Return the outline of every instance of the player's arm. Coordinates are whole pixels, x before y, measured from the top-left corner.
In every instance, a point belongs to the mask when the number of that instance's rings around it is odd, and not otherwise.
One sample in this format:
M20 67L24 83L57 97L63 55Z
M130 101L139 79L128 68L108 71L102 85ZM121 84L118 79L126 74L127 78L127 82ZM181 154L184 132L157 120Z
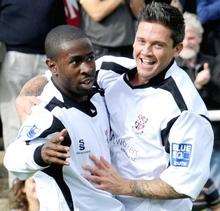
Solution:
M69 163L66 159L70 157L69 152L69 147L61 145L61 143L67 136L67 131L68 130L64 129L47 140L39 138L31 140L29 144L26 144L27 142L21 140L21 138L16 140L10 144L6 151L4 158L4 164L7 169L21 179L25 179L33 175L36 171L41 170L53 163L53 164L64 165L69 165Z
M130 0L129 2L131 10L134 16L137 17L141 10L144 8L145 4L144 0Z
M160 177L152 180L132 180L121 177L113 167L102 158L98 159L93 156L91 158L95 164L94 167L88 166L84 166L85 170L89 171L92 174L86 175L86 178L96 184L97 188L108 191L114 194L125 195L158 199L174 199L187 197L196 198L205 184L209 176L209 164L210 162L213 144L213 132L210 123L202 116L187 111L183 111L171 128L168 137L169 142L170 158L169 162L170 164L160 175Z
M89 158L95 163L95 167L87 166L89 165L84 166L83 169L92 173L84 177L96 184L96 187L102 190L104 190L116 195L127 195L131 196L147 198L156 199L170 199L185 198L189 196L176 192L170 185L160 179L146 180L132 180L126 179L121 177L113 167L102 157L99 159L93 155Z
M113 12L119 5L124 3L124 0L104 0L106 1L98 0L80 0L79 2L83 8L87 13L94 21L98 22L102 21L102 20Z
M48 82L48 81L45 75L39 75L26 82L26 83L23 87L19 95L16 100L16 107L18 115L22 122L24 121L31 112L31 107L35 105L40 103L39 99L35 96L39 96L41 93L44 87Z
M25 84L21 90L19 96L39 96L41 93L44 87L48 82L47 77L46 79L45 75L37 75L37 76L31 79L27 82Z

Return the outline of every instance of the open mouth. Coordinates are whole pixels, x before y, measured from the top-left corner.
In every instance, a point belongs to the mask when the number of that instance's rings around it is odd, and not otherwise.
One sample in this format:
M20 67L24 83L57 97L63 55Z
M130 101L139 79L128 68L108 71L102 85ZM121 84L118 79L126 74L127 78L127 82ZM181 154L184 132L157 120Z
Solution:
M150 59L146 59L140 58L141 64L146 66L150 66L155 64L157 62L154 60Z
M81 84L85 84L88 85L92 83L94 83L94 77L90 77L83 79L81 82Z

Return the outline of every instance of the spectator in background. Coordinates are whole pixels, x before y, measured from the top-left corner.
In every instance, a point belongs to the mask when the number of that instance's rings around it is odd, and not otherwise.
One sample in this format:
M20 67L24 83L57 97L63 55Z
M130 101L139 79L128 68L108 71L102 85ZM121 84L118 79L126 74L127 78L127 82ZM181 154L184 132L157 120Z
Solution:
M203 25L205 32L203 36L203 41L201 47L202 52L215 56L220 54L220 1L218 0L197 0L197 14L199 19Z
M0 97L1 101L1 116L3 124L3 135L5 148L6 148L12 139L13 141L17 133L17 128L19 128L19 121L15 109L15 98L26 81L38 74L46 70L44 52L44 40L48 31L56 26L64 23L64 9L62 1L57 1L53 0L45 1L41 0L37 1L30 1L26 0L20 1L12 1L2 0L0 4L0 26L1 30L0 35L0 41L6 45L7 52L4 59L1 72L1 80L0 87L1 93Z
M93 44L94 50L97 58L108 54L112 55L121 56L132 57L133 51L132 46L135 34L135 16L142 8L144 4L144 0L133 0L129 1L121 0L79 0L81 7L81 26L82 28L90 38Z
M183 68L187 72L203 99L207 106L209 110L216 109L220 109L220 95L219 97L220 89L220 85L219 82L220 78L219 74L217 79L216 75L220 73L219 61L218 61L213 57L209 55L202 54L200 51L200 44L202 40L203 29L201 24L196 15L188 13L184 13L185 25L185 36L183 42L183 48L180 54L180 57L176 59L179 66ZM215 136L214 152L213 152L211 164L211 174L218 189L220 192L220 171L219 167L220 150L220 121L213 121L212 124ZM216 201L216 197L211 197L209 196L202 199L206 200L207 198L208 202L207 206L213 204L211 203ZM211 185L208 182L205 187L207 190L207 185ZM220 203L218 196L217 198L217 202ZM208 196L207 191L204 191ZM209 195L210 193L213 191L209 191Z
M6 148L12 140L14 140L17 134L20 124L15 107L15 99L25 82L34 76L45 71L46 69L44 51L44 40L46 35L52 28L65 22L63 1L51 0L46 1L42 0L34 1L25 0L19 1L20 0L14 1L2 0L0 3L0 41L4 43L7 51L2 66L0 80L0 106L1 118L3 125L3 133L4 147Z
M63 0L64 2L64 6L66 19L66 23L73 26L79 27L80 25L80 12L77 0Z
M195 15L196 11L196 6L197 0L176 0L179 1L182 6L183 12L187 12L194 13Z

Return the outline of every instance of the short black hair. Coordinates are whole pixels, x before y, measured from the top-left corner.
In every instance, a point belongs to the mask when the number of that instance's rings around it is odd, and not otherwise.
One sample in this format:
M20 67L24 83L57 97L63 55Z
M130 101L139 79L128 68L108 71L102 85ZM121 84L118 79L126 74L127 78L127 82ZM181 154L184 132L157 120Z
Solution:
M172 0L145 0L145 4L148 4L154 1L155 2L159 2L164 3L171 4Z
M56 57L58 54L64 43L69 41L76 40L84 38L88 38L84 32L80 29L76 27L68 25L59 25L51 30L47 35L45 41L45 51L47 58L56 58Z
M167 27L171 30L171 37L173 41L175 46L183 41L185 33L185 28L184 19L182 13L176 8L166 3L157 2L153 2L151 3L146 5L142 11L141 12L138 18L138 23L145 21L148 22L153 22L161 24Z

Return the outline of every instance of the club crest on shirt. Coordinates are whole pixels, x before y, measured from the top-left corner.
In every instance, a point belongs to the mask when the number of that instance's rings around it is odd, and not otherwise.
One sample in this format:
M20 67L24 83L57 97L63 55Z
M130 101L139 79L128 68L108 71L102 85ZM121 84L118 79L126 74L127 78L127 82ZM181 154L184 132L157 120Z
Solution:
M18 138L23 137L21 136L28 138L26 139L31 139L35 137L40 131L40 129L35 125L31 126L26 126L22 127L20 131L19 132L19 133L17 137Z
M171 160L171 165L176 166L183 167L187 167L189 165L192 149L192 145L190 144L176 143L172 143L172 147Z
M146 124L148 120L149 119L142 114L139 114L136 120L135 121L133 126L132 127L132 128L136 134L142 134L144 130Z

